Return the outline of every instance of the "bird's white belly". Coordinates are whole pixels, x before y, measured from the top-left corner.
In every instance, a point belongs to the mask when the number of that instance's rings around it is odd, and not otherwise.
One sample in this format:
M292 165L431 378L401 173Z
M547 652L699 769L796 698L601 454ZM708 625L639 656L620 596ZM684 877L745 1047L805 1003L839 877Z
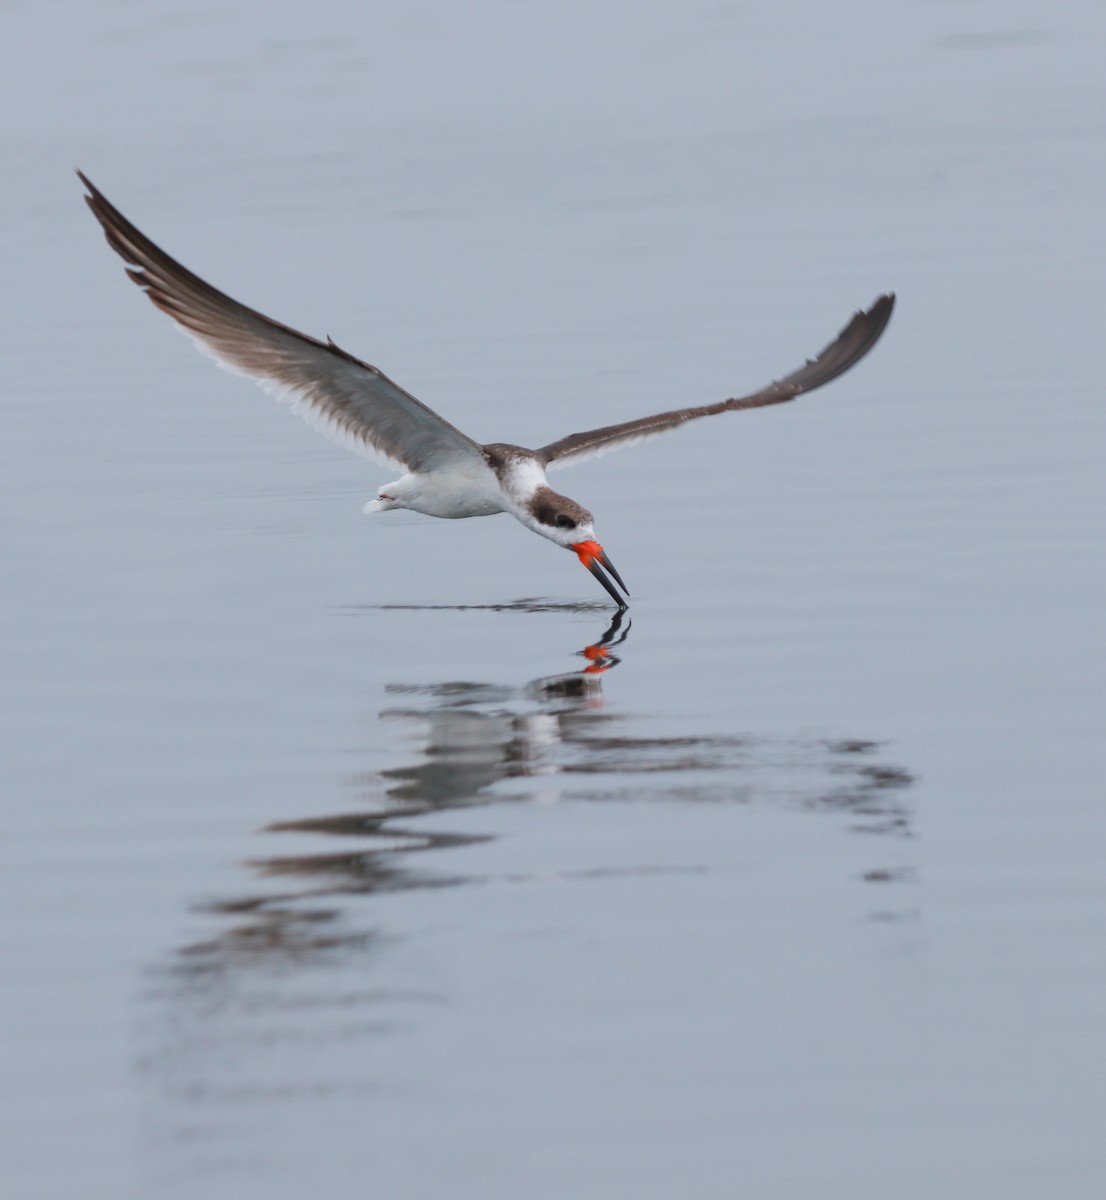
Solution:
M378 498L365 506L365 512L385 511L392 508L404 508L435 517L454 519L490 515L505 511L503 493L493 472L487 467L476 465L459 470L440 470L430 473L411 473L393 483L383 485L379 490Z

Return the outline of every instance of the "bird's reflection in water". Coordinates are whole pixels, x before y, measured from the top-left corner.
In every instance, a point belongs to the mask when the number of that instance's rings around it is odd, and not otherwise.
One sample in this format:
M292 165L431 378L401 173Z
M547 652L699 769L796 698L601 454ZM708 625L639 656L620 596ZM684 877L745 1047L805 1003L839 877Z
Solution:
M503 780L556 773L559 747L580 737L580 730L602 707L601 676L619 664L617 651L629 635L631 620L622 612L616 614L600 638L577 653L586 663L570 672L537 679L519 688L480 682L448 682L432 685L388 684L387 692L405 703L383 709L380 716L421 734L418 754L412 763L378 773L355 775L348 781L359 793L362 806L353 812L272 823L264 832L326 835L357 844L349 851L257 859L247 864L259 877L286 882L280 890L212 903L207 909L232 920L218 938L193 944L181 951L188 970L201 972L249 962L313 958L355 943L367 943L371 935L338 931L337 897L418 887L447 887L469 879L443 870L423 871L405 864L407 853L463 846L485 839L409 828L402 823L429 812L490 803L489 789Z
M247 864L266 889L262 894L216 902L207 908L229 922L214 939L193 944L182 952L182 967L200 973L249 963L306 960L370 941L373 935L344 928L342 897L415 888L443 888L480 880L436 854L432 866L420 867L413 854L463 847L485 838L423 829L417 818L433 812L554 795L579 801L732 802L772 801L804 809L846 812L864 831L903 835L910 833L909 772L881 760L878 743L861 740L773 740L742 735L634 736L630 715L605 711L602 696L603 675L618 666L630 632L630 617L619 612L598 639L578 652L585 665L515 687L483 682L447 682L430 685L389 684L387 691L397 701L380 714L400 728L397 744L416 739L419 747L411 762L385 771L353 775L348 782L358 795L357 807L334 815L273 822L265 833L324 835L350 847L325 853L266 856ZM904 868L879 864L864 877L875 883L900 882ZM515 790L497 786L517 780Z

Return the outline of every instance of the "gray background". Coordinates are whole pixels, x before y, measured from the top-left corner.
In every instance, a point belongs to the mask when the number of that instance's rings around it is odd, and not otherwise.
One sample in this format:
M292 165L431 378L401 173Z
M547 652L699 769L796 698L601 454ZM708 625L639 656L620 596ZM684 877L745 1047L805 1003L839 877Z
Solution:
M737 4L3 4L0 481L3 960L3 1176L18 1197L796 1197L1096 1197L1102 1195L1106 887L1103 876L1103 401L1100 393L1106 180L1105 11L1100 3L766 3ZM538 444L576 429L735 394L796 366L884 288L900 294L895 319L871 358L826 391L784 408L720 418L557 475L553 483L586 505L635 599L616 669L585 678L578 652L605 632L605 597L573 560L505 518L454 523L359 509L391 475L329 445L246 383L212 369L129 284L81 201L75 165L166 249L239 299L369 359L477 438Z

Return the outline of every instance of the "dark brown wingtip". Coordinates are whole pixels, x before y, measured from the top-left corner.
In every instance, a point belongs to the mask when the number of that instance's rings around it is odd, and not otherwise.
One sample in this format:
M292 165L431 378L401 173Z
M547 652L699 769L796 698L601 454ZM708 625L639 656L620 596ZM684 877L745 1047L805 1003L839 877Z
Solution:
M102 197L96 188L80 169L76 169L76 173L86 191L82 198L99 222L99 216L97 210L97 205L98 201L102 201Z
M853 362L862 357L881 336L890 319L896 299L895 293L889 292L879 295L866 310L858 309L849 323L836 340L843 348L847 346ZM825 349L830 350L834 344Z
M865 340L865 354L880 339L889 322L896 303L896 293L888 292L878 296L864 315L867 326L867 336Z
M138 260L134 253L133 248L126 246L120 237L120 230L141 236L81 170L77 169L76 174L88 192L83 198L99 224L109 245L126 263L137 264ZM139 286L147 286L144 282Z
M842 334L842 342L848 344L847 366L850 366L866 355L882 335L888 324L894 308L896 297L894 292L880 294L867 310L858 310L850 324ZM852 337L847 336L851 332Z
M873 341L880 336L888 323L896 302L896 293L888 292L879 295L866 312L862 314L867 320L873 329Z
M244 317L262 321L315 345L320 344L274 322L225 295L185 268L153 242L126 218L81 171L76 173L89 192L84 198L110 247L126 263L126 275L142 289L154 304L194 334L204 332L195 322L203 317L205 329L214 314L222 313L229 319Z
M805 366L766 389L768 396L775 388L786 396L788 392L794 395L812 391L823 386L843 374L868 354L881 337L889 322L896 300L893 291L878 296L866 310L858 309L836 338L813 359L808 360ZM753 396L753 406L744 400L733 402L733 407L754 406L759 400Z
M95 215L97 212L97 206L106 203L104 196L80 168L75 168L75 172L87 193L83 198Z

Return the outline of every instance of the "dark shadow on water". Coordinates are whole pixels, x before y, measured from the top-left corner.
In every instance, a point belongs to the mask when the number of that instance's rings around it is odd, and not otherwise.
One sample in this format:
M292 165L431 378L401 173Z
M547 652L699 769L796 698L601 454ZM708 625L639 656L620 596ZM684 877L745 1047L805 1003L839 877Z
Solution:
M613 613L610 602L597 600L561 601L538 597L499 603L450 605L446 604L399 604L347 605L336 610L347 614L378 611L449 611L453 612L474 611L527 613L557 613L590 614Z

